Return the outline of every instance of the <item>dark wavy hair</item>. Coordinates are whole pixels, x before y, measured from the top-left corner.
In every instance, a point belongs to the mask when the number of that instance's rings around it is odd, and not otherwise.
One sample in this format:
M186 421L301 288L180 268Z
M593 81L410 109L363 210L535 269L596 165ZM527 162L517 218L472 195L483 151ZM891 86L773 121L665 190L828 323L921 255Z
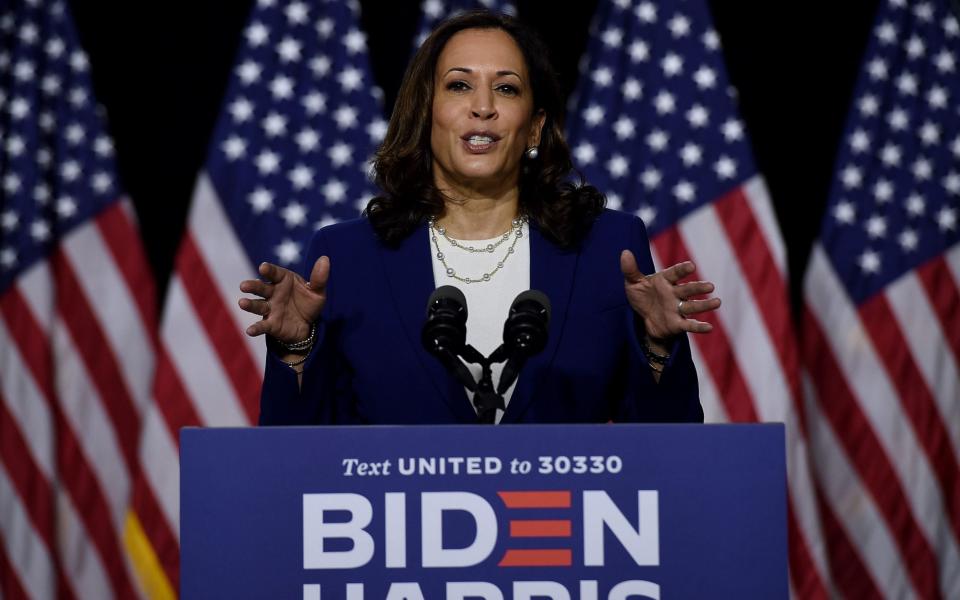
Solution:
M441 215L444 209L444 195L434 186L430 140L435 70L440 55L447 42L458 32L470 29L499 29L511 36L521 51L530 75L534 114L542 110L546 116L541 135L538 159L525 158L519 181L519 200L521 209L549 240L565 248L574 247L582 240L605 205L605 198L595 187L585 184L582 176L576 171L576 181L570 181L574 171L568 146L563 138L561 117L563 110L561 93L544 44L533 32L509 16L483 11L472 11L450 19L439 25L420 47L406 70L384 140L376 155L374 163L375 181L383 193L369 201L365 213L379 238L392 247L399 244L430 216Z

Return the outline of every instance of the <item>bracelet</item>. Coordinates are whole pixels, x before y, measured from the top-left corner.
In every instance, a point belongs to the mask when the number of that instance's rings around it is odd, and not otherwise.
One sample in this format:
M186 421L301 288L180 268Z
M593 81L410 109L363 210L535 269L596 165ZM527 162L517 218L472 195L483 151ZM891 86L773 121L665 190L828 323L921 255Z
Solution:
M661 365L661 369L666 364L670 357L670 353L664 354L659 354L655 352L650 348L648 339L645 336L643 343L643 347L644 353L647 359L651 364L651 368L654 363Z
M653 372L660 374L662 373L664 369L664 365L654 366L658 364L654 362L652 362L648 363L648 365Z
M292 368L299 365L300 365L306 361L309 355L303 355L302 357L294 361L289 362L282 359L280 359L283 363L295 371L299 373L300 371Z
M315 323L313 323L307 338L299 342L289 343L277 340L281 347L282 347L289 352L293 353L308 352L312 347L316 339L317 328Z

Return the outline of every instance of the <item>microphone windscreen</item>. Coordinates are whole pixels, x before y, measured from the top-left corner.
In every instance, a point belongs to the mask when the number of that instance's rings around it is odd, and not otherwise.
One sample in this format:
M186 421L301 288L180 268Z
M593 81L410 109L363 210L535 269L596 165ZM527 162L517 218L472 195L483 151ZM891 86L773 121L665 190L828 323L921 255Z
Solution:
M525 302L532 302L544 308L546 313L546 323L549 323L551 315L551 304L549 299L546 294L538 290L531 289L520 293L513 302L511 306L511 311L512 311L521 304Z
M427 310L428 317L432 308L436 305L438 301L446 300L450 300L462 307L463 312L466 317L467 311L467 306L466 299L461 290L454 286L446 285L435 289L428 299Z

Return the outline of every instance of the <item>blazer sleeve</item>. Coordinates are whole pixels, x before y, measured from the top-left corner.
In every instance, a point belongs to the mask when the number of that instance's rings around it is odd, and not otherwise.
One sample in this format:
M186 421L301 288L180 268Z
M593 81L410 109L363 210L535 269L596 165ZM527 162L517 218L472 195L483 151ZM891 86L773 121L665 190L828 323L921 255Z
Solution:
M699 397L697 373L692 359L688 337L684 334L677 336L670 353L670 358L663 370L659 382L655 380L641 344L645 334L642 321L631 308L624 325L628 330L628 349L625 393L616 411L615 420L630 422L703 422L703 413ZM649 247L649 242L645 228L641 220L637 217L634 221L634 229L630 237L630 248L637 260L638 266L643 273L653 273L655 269Z
M317 325L317 340L304 364L303 376L300 384L295 372L278 357L274 342L269 341L260 405L259 425L299 425L349 423L351 419L349 414L344 414L344 407L351 406L350 373L338 351L336 319L329 316L334 313L335 283L333 268L327 285L328 299ZM307 279L314 263L320 256L329 255L326 241L322 230L315 233L300 273Z

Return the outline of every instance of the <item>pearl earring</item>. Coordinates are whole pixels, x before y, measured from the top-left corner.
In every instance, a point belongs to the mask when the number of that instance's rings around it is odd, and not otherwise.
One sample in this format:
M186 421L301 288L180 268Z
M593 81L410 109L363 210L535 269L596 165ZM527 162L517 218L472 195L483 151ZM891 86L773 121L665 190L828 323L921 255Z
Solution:
M525 154L528 159L533 160L537 159L539 155L539 150L537 146L532 146L526 150Z

